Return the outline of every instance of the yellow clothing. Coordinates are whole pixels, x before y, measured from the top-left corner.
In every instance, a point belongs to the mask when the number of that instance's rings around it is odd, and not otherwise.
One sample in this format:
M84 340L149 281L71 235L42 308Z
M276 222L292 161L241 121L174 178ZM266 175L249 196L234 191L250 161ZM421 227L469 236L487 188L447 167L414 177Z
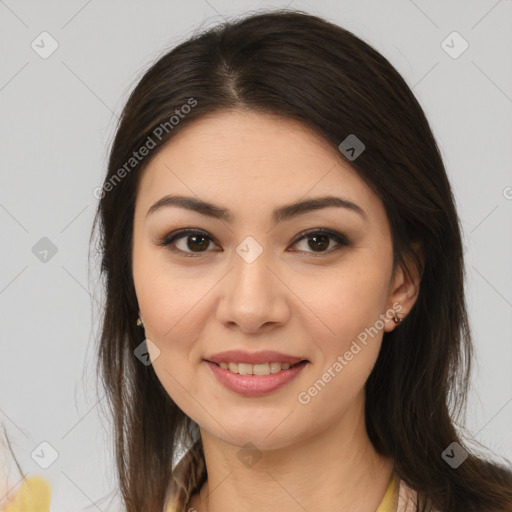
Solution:
M376 512L394 512L397 510L398 502L398 480L395 474L392 473L387 489L383 498Z
M50 508L51 494L51 488L48 482L43 478L35 476L23 480L20 490L14 496L8 503L5 508L1 508L1 512L49 512Z
M398 480L394 472L391 476L389 483L384 496L376 512L394 512L397 510L398 498ZM165 512L175 512L173 508L169 507Z

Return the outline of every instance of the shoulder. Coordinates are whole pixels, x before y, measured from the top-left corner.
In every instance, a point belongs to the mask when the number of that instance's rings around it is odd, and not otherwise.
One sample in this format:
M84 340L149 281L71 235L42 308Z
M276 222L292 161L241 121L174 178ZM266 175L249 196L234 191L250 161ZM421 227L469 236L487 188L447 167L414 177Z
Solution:
M398 499L397 512L416 512L417 508L417 491L411 487L401 478L399 481L398 495ZM433 508L431 512L441 512L440 510Z

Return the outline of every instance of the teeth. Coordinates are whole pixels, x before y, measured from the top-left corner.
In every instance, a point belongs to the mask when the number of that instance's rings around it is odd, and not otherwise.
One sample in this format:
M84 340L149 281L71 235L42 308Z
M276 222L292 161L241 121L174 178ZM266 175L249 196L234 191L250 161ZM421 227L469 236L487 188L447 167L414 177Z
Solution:
M282 363L276 362L257 364L253 365L244 363L232 363L220 362L219 366L234 373L238 373L242 375L256 375L261 376L268 375L271 373L276 373L282 370L290 369L290 363Z

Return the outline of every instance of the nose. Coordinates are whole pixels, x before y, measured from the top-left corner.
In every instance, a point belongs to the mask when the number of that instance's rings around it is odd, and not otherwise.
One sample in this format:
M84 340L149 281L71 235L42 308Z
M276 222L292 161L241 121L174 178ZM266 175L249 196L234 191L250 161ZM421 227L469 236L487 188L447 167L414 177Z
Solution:
M219 288L222 295L218 303L217 314L217 320L229 328L237 327L245 333L255 333L274 328L287 322L290 316L289 299L290 292L279 273L274 268L265 251L253 261L249 262L238 254L234 254L233 261L233 267L223 281Z

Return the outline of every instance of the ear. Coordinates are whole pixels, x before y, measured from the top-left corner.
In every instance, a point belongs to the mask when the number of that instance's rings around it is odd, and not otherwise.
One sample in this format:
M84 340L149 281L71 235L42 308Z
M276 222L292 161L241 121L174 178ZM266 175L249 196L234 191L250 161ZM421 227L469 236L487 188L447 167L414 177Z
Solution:
M421 279L423 274L424 264L424 256L422 246L420 242L414 242L410 245L413 253L406 256L406 263L409 269L410 277L402 266L398 266L390 284L387 311L395 311L398 317L403 319L408 315L415 303L419 294ZM389 332L399 326L388 313L386 317L384 331ZM420 264L418 269L415 263L415 254Z

